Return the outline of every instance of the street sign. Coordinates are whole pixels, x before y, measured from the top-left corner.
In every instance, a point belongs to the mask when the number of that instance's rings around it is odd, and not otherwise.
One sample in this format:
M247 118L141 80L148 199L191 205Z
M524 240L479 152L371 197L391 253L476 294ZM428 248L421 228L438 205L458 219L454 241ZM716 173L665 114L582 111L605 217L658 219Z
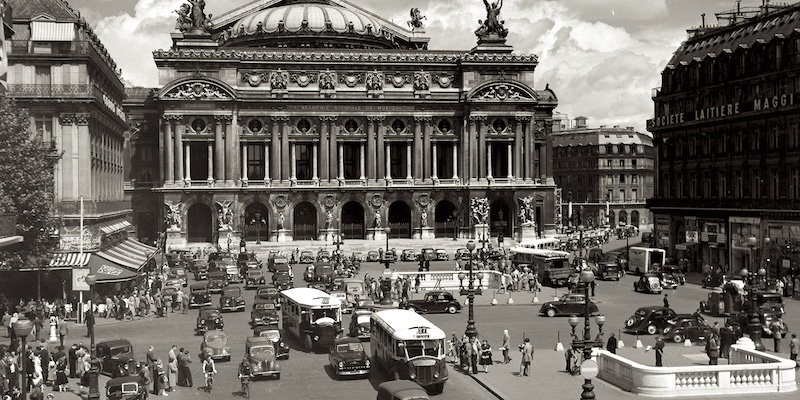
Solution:
M581 375L584 379L591 379L595 378L598 374L598 365L594 360L589 359L582 362L580 367Z

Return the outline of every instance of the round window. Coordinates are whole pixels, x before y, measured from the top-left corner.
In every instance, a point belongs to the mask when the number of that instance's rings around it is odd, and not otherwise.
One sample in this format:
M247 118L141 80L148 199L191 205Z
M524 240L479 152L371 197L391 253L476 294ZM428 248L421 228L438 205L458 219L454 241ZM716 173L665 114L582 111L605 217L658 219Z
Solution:
M298 121L297 126L296 126L299 132L304 133L308 132L311 128L311 126L310 122L306 119L300 119L302 120Z
M248 124L248 129L253 133L258 133L261 131L263 127L263 123L258 119L251 119Z
M506 122L503 119L499 118L494 121L492 125L496 133L503 133L507 126Z
M352 133L356 132L357 131L359 126L357 122L355 120L351 119L346 122L344 126L347 132Z
M452 127L450 122L446 119L441 119L438 124L437 126L440 132L444 133L448 133L451 131Z
M191 126L194 132L196 133L200 133L204 131L206 127L207 126L205 121L201 118L197 118L192 121Z
M403 121L399 119L395 119L392 123L391 127L393 131L397 133L401 133L405 130L406 126L404 122Z

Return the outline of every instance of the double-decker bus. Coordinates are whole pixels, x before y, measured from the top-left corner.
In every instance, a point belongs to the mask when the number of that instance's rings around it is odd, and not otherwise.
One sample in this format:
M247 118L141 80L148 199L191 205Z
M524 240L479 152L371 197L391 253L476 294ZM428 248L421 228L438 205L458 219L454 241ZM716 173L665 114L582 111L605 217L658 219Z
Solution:
M281 291L283 329L296 337L306 350L310 351L316 347L327 349L331 346L334 340L342 334L341 321L341 301L337 298L317 289L309 288L294 288Z
M384 368L396 379L407 379L415 382L424 387L432 393L442 393L448 374L445 357L445 343L446 335L442 330L417 313L409 310L392 309L374 312L371 317L371 331L370 344L373 355L373 361L379 364Z

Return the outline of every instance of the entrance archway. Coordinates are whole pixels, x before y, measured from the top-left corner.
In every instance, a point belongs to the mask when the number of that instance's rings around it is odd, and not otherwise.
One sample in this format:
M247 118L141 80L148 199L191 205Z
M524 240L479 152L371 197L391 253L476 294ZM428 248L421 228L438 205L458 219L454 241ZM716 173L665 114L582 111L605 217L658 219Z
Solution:
M490 225L490 236L497 237L501 236L506 237L510 237L513 226L512 221L512 216L508 206L503 200L497 200L491 204L490 209L489 223Z
M638 211L636 210L635 210L631 212L630 219L631 219L630 224L638 228L640 224L640 216Z
M394 238L411 238L411 209L404 201L395 201L390 206L388 212L388 221L390 230L389 237Z
M365 239L365 217L364 209L357 201L351 201L343 205L341 212L341 232L346 238L355 239Z
M269 236L269 218L267 206L262 203L255 202L246 207L244 216L245 236L245 241L253 241L268 240Z
M457 209L453 203L447 200L442 200L436 204L434 211L434 232L436 237L448 237L452 238L457 236L458 222L458 218Z
M615 211L609 211L608 219L608 223L611 228L617 227L616 226Z
M191 206L187 212L187 241L191 243L209 243L213 242L213 214L211 208L205 204L199 203Z
M618 218L620 226L621 225L627 225L628 221L627 218L628 216L627 211L623 210L622 209L619 213Z
M310 202L303 202L296 206L293 213L293 240L312 240L316 239L317 233L317 213L315 208Z

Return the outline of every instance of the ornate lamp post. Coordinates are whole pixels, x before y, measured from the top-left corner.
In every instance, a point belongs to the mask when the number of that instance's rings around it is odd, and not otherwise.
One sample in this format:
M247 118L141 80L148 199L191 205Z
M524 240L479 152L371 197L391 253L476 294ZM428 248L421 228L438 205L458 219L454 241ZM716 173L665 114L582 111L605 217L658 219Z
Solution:
M579 233L579 241L578 245L579 251L579 257L582 258L583 256L583 251L584 245L583 240L584 232L586 229L584 225L578 225L577 229Z
M90 303L89 312L93 312L93 305L95 284L97 279L95 274L90 274L85 277L85 281L90 288L90 297L89 301ZM90 342L90 348L91 356L94 357L95 353L94 344L95 346L95 340L94 331L95 330L91 329Z
M462 271L458 275L459 280L463 282L464 279L468 279L468 285L466 291L463 290L463 284L461 284L462 288L460 292L468 296L468 319L465 334L468 338L473 338L477 336L477 331L475 326L474 311L474 299L476 291L473 280L473 252L477 246L474 241L471 240L467 242L466 246L470 254L468 275ZM478 272L477 276L480 282L483 276L482 272ZM479 291L481 286L479 282Z
M339 237L334 239L333 245L337 246L336 247L336 255L337 265L341 264L342 260L340 246L344 244L343 240L343 236L340 232Z
M756 351L764 351L765 347L761 340L761 324L760 317L758 313L757 297L755 293L756 285L757 273L752 273L747 270L747 268L743 268L740 272L741 277L747 284L747 293L749 305L748 325L750 338L754 343ZM766 276L766 272L762 268L758 273L762 273Z
M603 326L605 322L605 315L596 315L595 320L599 329L598 335L592 340L591 334L589 304L589 289L595 278L594 273L590 270L585 270L580 272L580 282L583 284L585 292L584 315L584 326L582 339L575 334L575 330L579 322L579 317L572 315L568 321L571 327L573 340L572 343L572 348L577 351L581 351L583 355L583 361L584 363L591 359L592 355L592 349L595 347L602 347ZM595 398L593 391L594 387L590 378L585 378L585 382L582 386L583 391L581 395L581 400L590 400Z
M386 243L385 246L386 246L384 254L384 261L385 269L389 269L390 265L389 258L388 260L389 242L389 236L391 232L390 226L389 228L388 226L384 228L384 230Z
M21 399L27 399L27 375L25 372L27 363L31 363L34 361L27 359L27 338L30 334L33 328L33 322L22 316L13 324L12 328L16 336L21 339L21 346L18 353L21 360L19 368L23 369L23 371L20 375L22 376L21 393Z

